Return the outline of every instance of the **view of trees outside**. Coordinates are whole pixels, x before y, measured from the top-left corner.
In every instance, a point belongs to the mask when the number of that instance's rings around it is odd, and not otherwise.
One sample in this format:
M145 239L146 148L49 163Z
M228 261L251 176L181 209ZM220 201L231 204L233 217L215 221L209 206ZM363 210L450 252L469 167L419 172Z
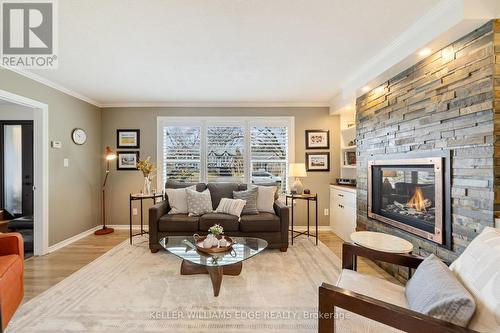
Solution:
M231 181L243 183L245 179L244 170L244 149L245 145L244 134L245 130L243 127L227 126L211 126L207 128L207 173L209 182Z
M206 136L207 151L206 156L207 182L226 181L245 182L245 163L248 162L252 184L277 184L284 192L286 185L288 135L286 127L278 127L256 126L250 128L250 161L245 161L245 126L208 126ZM184 181L200 181L201 159L201 127L171 126L164 128L164 144L163 151L165 164L164 171L164 179L168 179Z
M164 180L169 179L190 182L198 182L200 179L201 155L201 127L177 126L164 127L164 132L163 141L164 139L163 150L164 161L163 176Z

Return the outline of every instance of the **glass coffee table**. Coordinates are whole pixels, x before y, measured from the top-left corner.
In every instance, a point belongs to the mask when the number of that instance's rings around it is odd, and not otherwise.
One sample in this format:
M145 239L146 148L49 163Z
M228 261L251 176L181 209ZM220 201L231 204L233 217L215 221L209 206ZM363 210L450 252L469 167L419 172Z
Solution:
M252 257L263 251L268 245L267 241L258 238L242 237L230 237L236 242L230 251L211 255L200 252L196 250L194 238L191 236L170 236L160 239L161 246L171 253L182 259L181 268L181 275L205 274L209 274L212 282L214 295L218 297L223 275L237 276L241 273L243 261Z

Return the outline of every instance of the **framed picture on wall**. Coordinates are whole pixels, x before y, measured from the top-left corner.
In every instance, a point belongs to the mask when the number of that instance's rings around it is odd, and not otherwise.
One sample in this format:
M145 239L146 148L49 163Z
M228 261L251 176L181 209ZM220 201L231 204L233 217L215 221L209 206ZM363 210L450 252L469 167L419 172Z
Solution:
M321 172L321 171L325 172L329 172L330 170L330 153L328 152L319 152L317 153L306 153L306 170L309 172L314 172L316 171Z
M329 149L329 141L330 143L329 134L329 130L307 130L305 131L306 141L306 149Z
M128 148L135 149L139 149L140 147L140 130L138 129L118 129L117 132L117 148L120 149L124 149Z
M137 172L137 164L139 160L139 151L118 151L117 154L117 170L136 170Z

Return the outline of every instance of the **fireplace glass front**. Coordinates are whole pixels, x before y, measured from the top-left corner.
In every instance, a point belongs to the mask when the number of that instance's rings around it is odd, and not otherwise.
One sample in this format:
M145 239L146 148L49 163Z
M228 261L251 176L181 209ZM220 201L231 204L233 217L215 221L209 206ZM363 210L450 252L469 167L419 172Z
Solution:
M370 165L369 198L369 216L420 236L441 243L442 239L442 181L441 164L439 160L420 159L422 160L407 161L398 163L391 163L391 161L373 161Z

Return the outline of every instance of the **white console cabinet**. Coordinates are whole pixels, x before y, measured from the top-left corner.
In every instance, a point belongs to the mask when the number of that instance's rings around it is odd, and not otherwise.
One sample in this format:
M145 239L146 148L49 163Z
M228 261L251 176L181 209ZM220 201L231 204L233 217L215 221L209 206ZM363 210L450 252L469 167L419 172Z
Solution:
M350 237L351 233L355 232L356 224L356 188L354 187L338 185L330 185L330 226L332 231L345 241L350 241Z

